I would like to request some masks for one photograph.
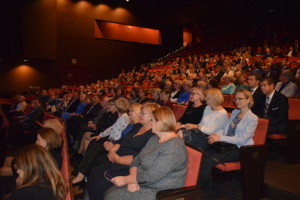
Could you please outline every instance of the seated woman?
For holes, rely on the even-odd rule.
[[[229,75],[225,75],[223,76],[224,84],[221,89],[222,94],[234,94],[235,92],[235,86],[232,82],[232,77],[228,76]]]
[[[180,128],[184,128],[187,123],[197,124],[200,123],[201,120],[203,115],[204,110],[206,106],[207,105],[203,104],[204,98],[203,90],[198,87],[194,87],[191,89],[191,93],[189,101],[190,102],[187,107],[184,114],[183,115],[178,121],[176,124],[176,128],[177,132]]]
[[[184,80],[182,85],[183,89],[183,91],[179,96],[177,100],[177,103],[182,104],[187,104],[189,100],[190,94],[191,91],[190,91],[193,84],[192,83],[190,80]]]
[[[163,89],[160,94],[160,99],[161,103],[160,105],[166,106],[172,109],[173,109],[173,105],[170,99],[171,90],[165,89]]]
[[[178,99],[180,94],[183,92],[182,87],[182,81],[180,80],[176,80],[173,84],[173,88],[174,88],[170,96],[171,102],[173,103],[177,103],[177,99]]]
[[[237,79],[238,79],[239,84],[237,85],[236,86],[236,92],[240,89],[244,88],[245,89],[250,90],[250,88],[247,83],[246,76],[245,74],[240,74]]]
[[[56,162],[55,163],[58,167],[60,169],[62,164],[61,149],[62,141],[60,137],[54,129],[50,128],[43,128],[39,130],[38,129],[36,144],[46,149],[52,156]],[[0,169],[0,176],[15,176],[16,178],[16,173],[12,167],[14,166],[15,160],[15,155],[12,155],[5,158],[4,164]]]
[[[171,109],[163,106],[163,107],[156,109],[153,113],[154,118],[152,130],[155,135],[150,138],[147,144],[137,156],[133,160],[131,166],[129,175],[118,176],[111,179],[115,186],[110,188],[104,195],[104,199],[109,200],[116,200],[120,199],[127,200],[139,200],[141,199],[154,200],[156,193],[160,190],[170,189],[182,187],[184,183],[187,169],[186,170],[187,160],[187,154],[184,142],[178,136],[175,132],[175,123],[176,123],[174,115]]]
[[[96,166],[100,164],[105,161],[106,155],[105,157],[106,153],[105,147],[107,143],[106,144],[107,137],[105,140],[93,141],[89,144],[83,159],[80,163],[78,167],[78,172],[77,176],[73,179],[72,183],[75,184],[83,180],[85,175],[88,175],[89,171],[91,167]],[[132,104],[134,105],[130,110],[130,115],[129,117],[133,124],[137,122],[137,116],[140,112],[138,104]],[[119,134],[118,139],[111,138],[110,143],[115,142],[120,139],[122,134],[125,135],[123,131],[127,129],[127,127],[123,127],[125,128],[123,128],[119,130],[114,130],[117,131],[112,133],[115,134]],[[115,104],[118,105],[118,99]],[[130,124],[128,122],[127,126]]]
[[[205,108],[201,122],[199,124],[195,124],[189,123],[185,125],[185,130],[183,130],[183,136],[186,142],[190,143],[200,148],[205,149],[208,145],[207,137],[211,134],[223,129],[225,124],[228,119],[228,116],[226,111],[222,106],[224,99],[222,94],[220,90],[216,88],[211,88],[206,91],[206,102],[207,106]],[[181,136],[181,132],[178,132],[180,136]]]
[[[102,143],[107,140],[110,140],[115,141],[119,140],[121,136],[121,132],[127,127],[130,122],[130,121],[129,117],[127,113],[130,106],[129,101],[124,98],[118,98],[114,103],[114,100],[110,101],[110,112],[114,113],[117,112],[118,114],[118,119],[111,126],[107,128],[102,132],[97,134],[98,133],[87,132],[85,133],[81,142],[80,149],[80,151],[82,147],[84,152],[92,140],[99,141],[98,143]]]
[[[64,129],[63,125],[61,123],[58,119],[49,119],[45,121],[44,122],[43,127],[46,128],[51,128],[59,135],[61,135]]]
[[[161,102],[160,97],[161,89],[159,88],[153,88],[153,93],[152,91],[153,100],[152,98],[151,102],[159,103],[157,104],[161,105],[162,101]]]
[[[227,122],[223,129],[209,136],[208,139],[209,145],[219,141],[226,142],[236,146],[232,150],[228,150],[222,153],[217,152],[211,148],[207,148],[204,153],[204,157],[202,161],[201,168],[199,183],[202,186],[206,184],[210,180],[211,176],[211,171],[214,166],[219,163],[230,162],[234,162],[239,160],[239,148],[244,145],[250,145],[254,144],[253,137],[255,131],[258,123],[258,117],[252,113],[250,108],[254,105],[252,94],[251,92],[245,89],[241,89],[236,92],[235,99],[237,109],[233,110],[230,118]]]
[[[64,200],[67,192],[67,188],[63,178],[55,162],[48,152],[43,148],[35,144],[32,144],[25,146],[21,149],[16,156],[15,161],[15,166],[17,170],[18,176],[17,181],[17,190],[11,195],[11,200],[22,200],[26,199],[35,200],[40,200],[41,198],[45,200]]]
[[[62,141],[60,137],[54,129],[50,128],[41,128],[37,133],[37,137],[36,144],[46,149],[53,157],[59,169],[60,169],[62,164],[62,160],[61,151]]]
[[[111,162],[106,162],[93,169],[88,178],[87,188],[88,194],[91,199],[103,199],[103,196],[106,190],[113,185],[110,179],[115,176],[128,175],[129,171],[130,165],[133,159],[141,150],[146,144],[149,139],[153,134],[151,129],[152,127],[152,121],[153,117],[152,112],[159,107],[158,104],[148,103],[142,107],[140,118],[140,123],[136,124],[134,129],[125,136],[125,138],[121,139],[118,143],[113,146],[107,142],[105,145],[106,150],[109,151],[108,157]]]

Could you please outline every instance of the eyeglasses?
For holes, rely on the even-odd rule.
[[[199,93],[195,93],[191,92],[190,95],[196,95],[194,94],[201,95]]]
[[[150,113],[141,113],[141,115],[152,114]]]
[[[232,100],[236,101],[240,101],[244,99],[248,99],[246,98],[235,98]]]

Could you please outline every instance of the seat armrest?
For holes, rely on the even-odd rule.
[[[156,200],[170,200],[183,199],[187,200],[192,199],[190,200],[198,199],[200,198],[201,190],[199,186],[191,186],[189,187],[185,187],[174,189],[163,190],[159,191],[156,195]]]

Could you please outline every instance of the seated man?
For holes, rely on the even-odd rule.
[[[288,111],[289,107],[288,102],[288,98],[279,92],[275,91],[275,89],[274,80],[268,77],[264,77],[260,83],[262,93],[266,96],[261,100],[260,104],[264,104],[264,109],[259,113],[259,117],[265,117],[269,119],[268,135],[269,134],[282,133],[286,133],[286,123],[288,119]]]
[[[24,113],[22,112],[24,112],[27,105],[26,100],[25,102],[25,97],[23,96],[18,96],[18,103],[8,112],[10,112],[10,116],[17,116],[24,115]]]
[[[261,75],[260,74],[256,72],[252,72],[248,77],[248,85],[250,88],[250,92],[252,93],[254,102],[254,106],[251,109],[252,112],[258,116],[260,111],[261,112],[264,108],[264,104],[259,103],[263,101],[263,100],[260,99],[264,98],[266,98],[265,97],[262,92],[260,86],[259,88],[259,84],[261,77]]]
[[[31,104],[33,108],[31,112],[26,115],[18,117],[19,121],[14,121],[11,127],[11,134],[13,138],[10,139],[17,140],[17,141],[19,145],[23,145],[29,143],[34,142],[36,138],[35,132],[40,128],[36,121],[42,122],[44,112],[43,111],[42,106],[39,100],[32,100]],[[32,134],[25,134],[24,135],[25,131],[28,131]]]
[[[281,82],[278,82],[276,85],[275,89],[276,91],[281,93],[287,97],[294,97],[296,93],[298,88],[297,88],[296,84],[292,82],[294,76],[292,71],[288,69],[282,71],[279,78]]]

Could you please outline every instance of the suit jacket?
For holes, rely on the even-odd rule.
[[[216,80],[218,85],[219,85],[222,77],[223,77],[224,73],[223,71],[220,71],[216,76],[211,79],[215,79]]]
[[[88,121],[93,119],[98,114],[98,110],[99,111],[101,107],[100,103],[95,103],[97,104],[92,105],[87,111],[84,115],[83,117],[87,120],[88,120]]]
[[[41,122],[43,118],[44,113],[42,107],[37,107],[39,108],[35,108],[28,114],[27,115],[24,121],[24,122],[35,123],[35,121],[37,121]]]
[[[220,141],[229,142],[227,143],[235,144],[239,147],[245,145],[250,145],[254,144],[253,138],[258,122],[258,117],[249,110],[248,111],[238,124],[235,131],[235,135],[233,136],[227,136],[228,130],[231,123],[234,118],[238,115],[240,111],[239,109],[234,109],[236,110],[233,110],[231,115],[224,127],[225,128],[218,131],[217,132],[217,133],[220,137]]]
[[[289,82],[281,91],[281,93],[287,97],[294,97],[296,93],[298,88],[297,87],[293,82]],[[278,82],[276,85],[275,90],[278,91],[279,91],[283,83],[282,82]]]
[[[263,102],[265,98],[265,97],[261,91],[261,89],[262,88],[258,87],[253,94],[254,105],[251,109],[251,110],[255,115],[259,116],[263,114],[262,111],[263,113],[264,108],[264,104],[260,102]]]
[[[282,94],[276,91],[275,91],[268,108],[267,113],[267,117],[269,120],[269,125],[268,132],[269,134],[280,133],[285,133],[286,131],[286,123],[288,119],[288,111],[289,107],[288,102],[288,98]],[[261,99],[264,100],[260,103],[264,105],[265,105],[266,100],[266,96],[264,94],[264,98]],[[264,117],[261,114],[260,117]],[[262,112],[263,114],[263,109]]]
[[[78,98],[74,99],[74,97],[69,103],[64,111],[67,112],[72,113],[76,111],[77,107],[78,106],[80,102]]]

